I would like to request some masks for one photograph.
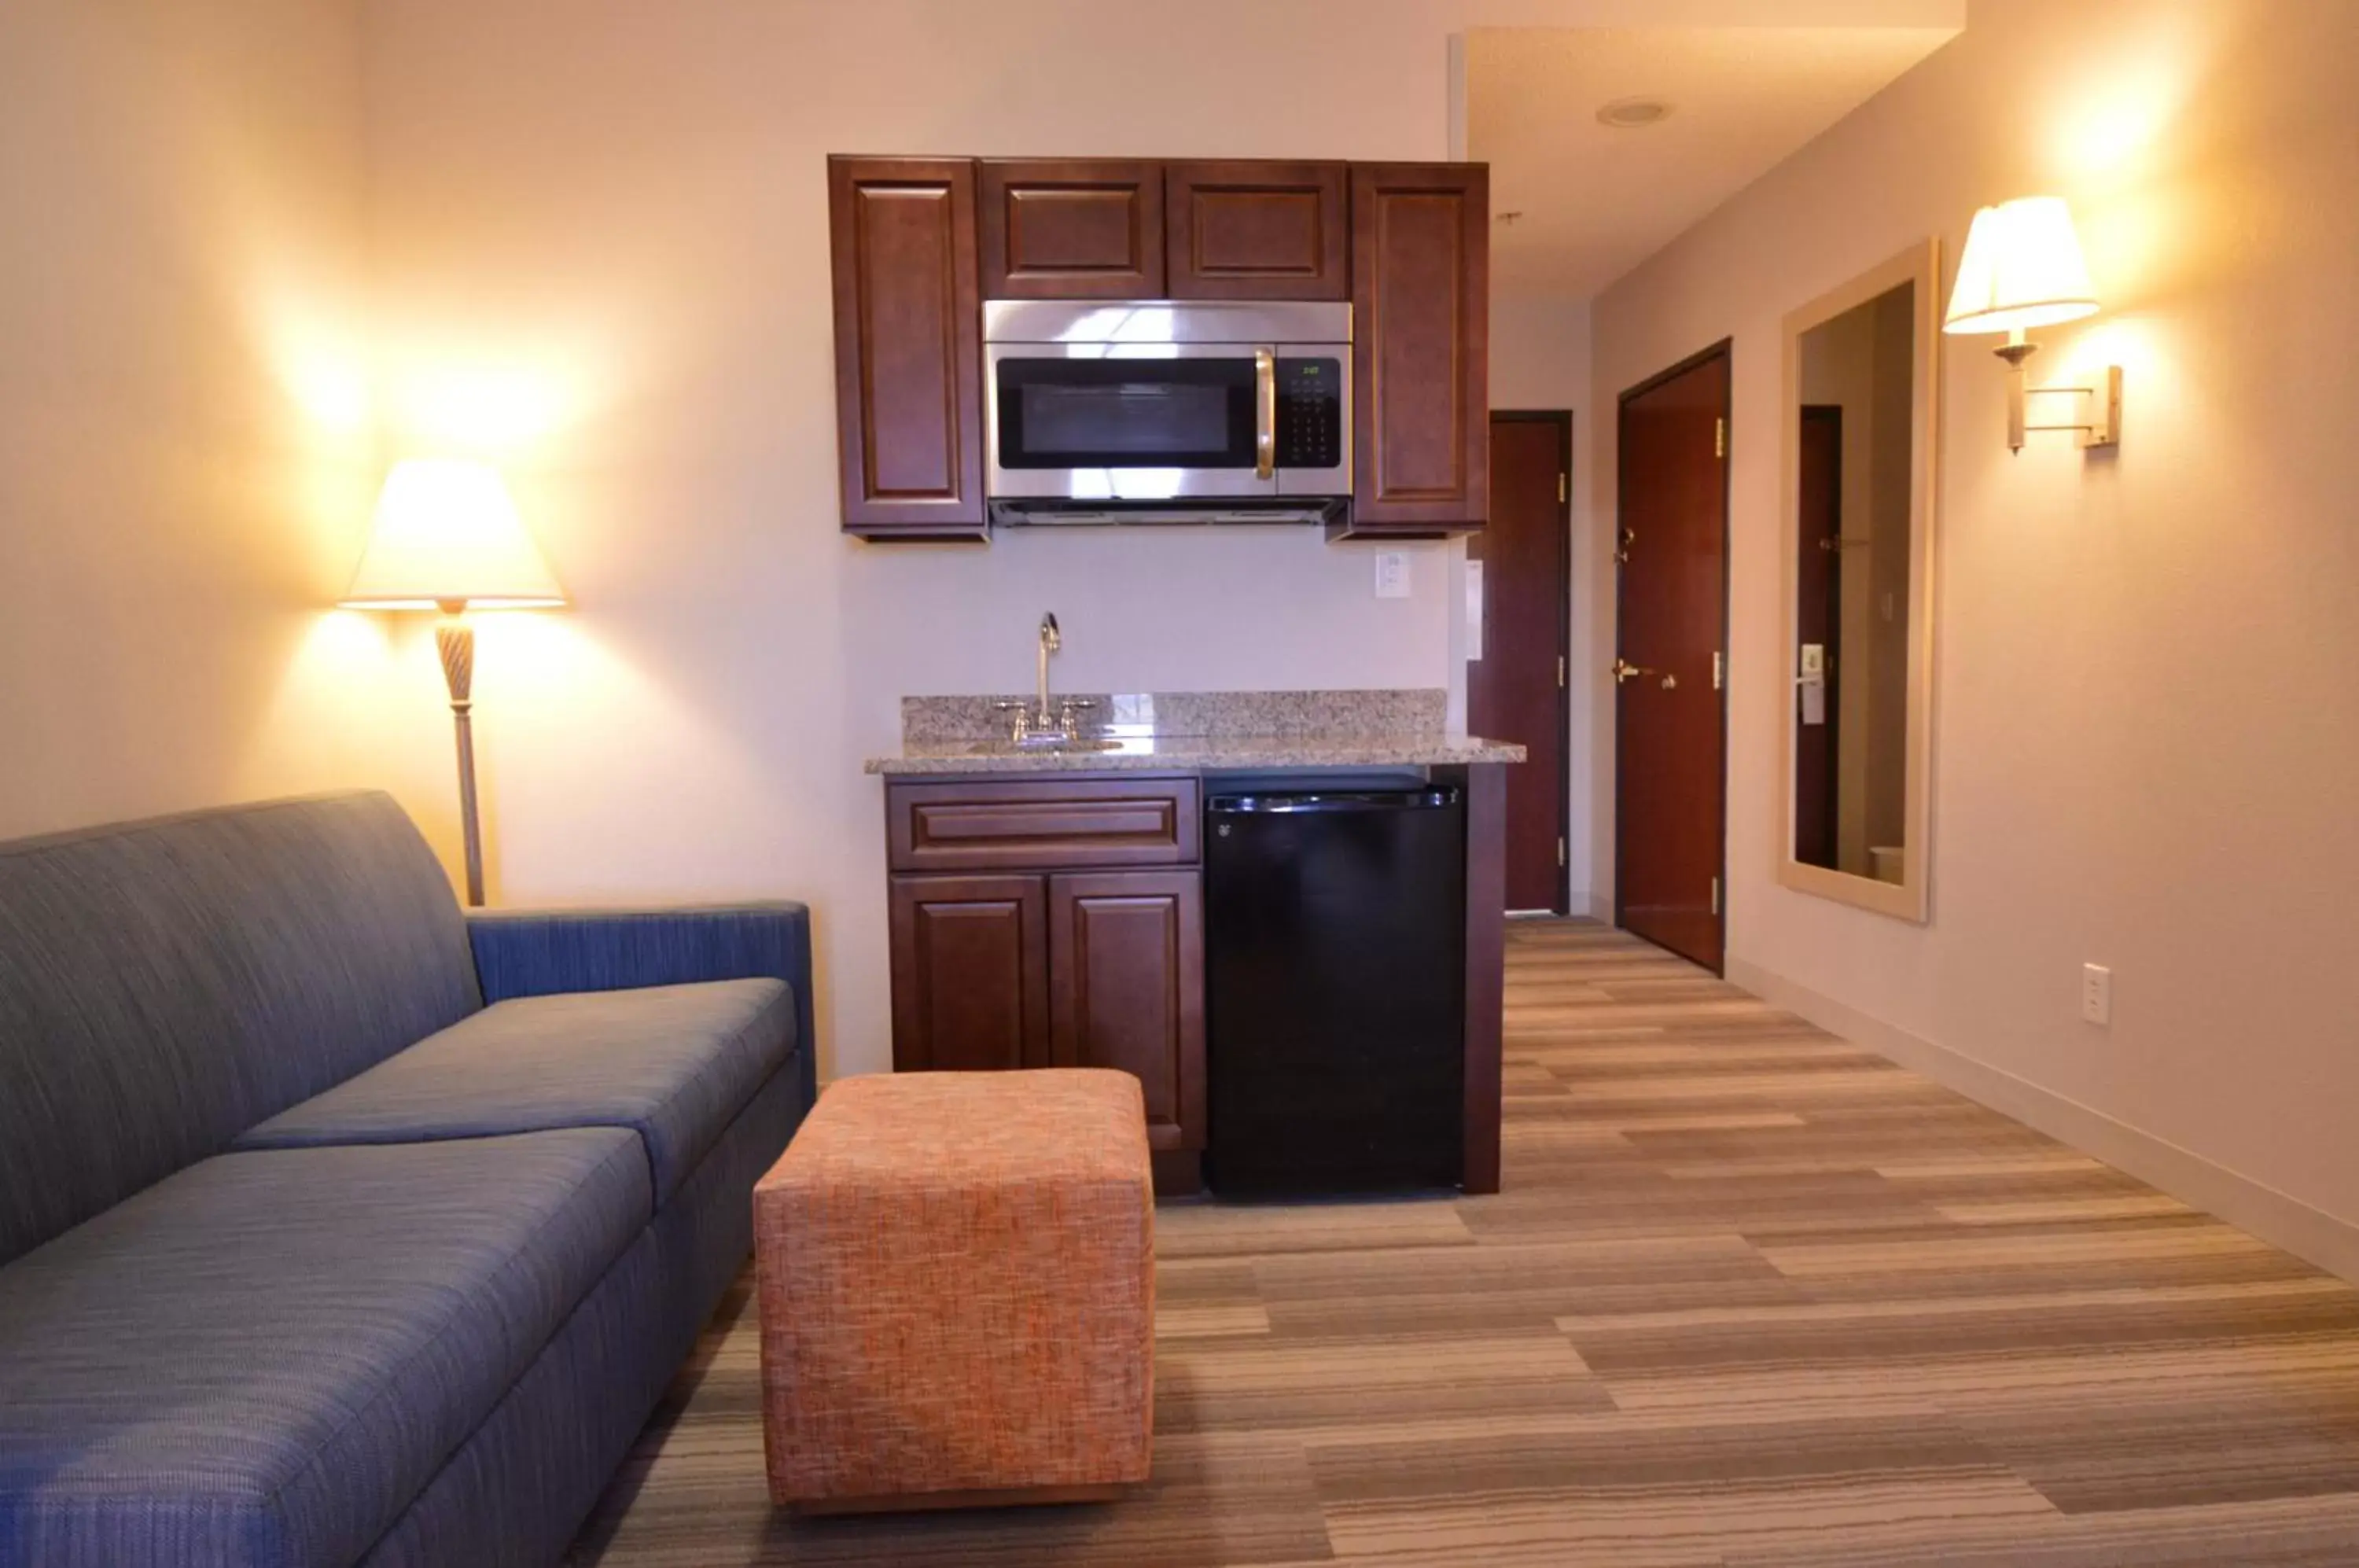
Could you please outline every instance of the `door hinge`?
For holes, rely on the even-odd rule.
[[[1568,686],[1568,664],[1565,656],[1560,656],[1557,662],[1558,668],[1559,684],[1560,691]]]
[[[1569,857],[1569,851],[1567,840],[1560,836],[1558,846],[1558,862],[1560,868],[1564,868],[1568,865]]]
[[[1724,459],[1726,455],[1727,421],[1724,417],[1716,417],[1714,434],[1715,457]]]
[[[1569,475],[1561,471],[1559,475],[1558,498],[1560,505],[1569,501]]]
[[[1724,680],[1724,655],[1721,650],[1714,650],[1712,657],[1712,682],[1713,690],[1720,691],[1723,689]]]
[[[1716,917],[1722,912],[1721,879],[1715,876],[1711,881],[1711,913]]]

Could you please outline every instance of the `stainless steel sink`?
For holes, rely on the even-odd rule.
[[[1049,734],[1028,735],[1020,741],[1001,740],[974,743],[969,749],[973,755],[1016,755],[1038,752],[1102,753],[1120,750],[1124,743],[1118,740],[1103,737],[1071,737]]]

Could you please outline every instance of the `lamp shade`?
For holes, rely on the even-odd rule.
[[[2067,203],[2060,198],[2037,195],[1979,210],[1973,220],[1942,329],[1951,334],[2015,332],[2088,316],[2099,309]]]
[[[480,463],[447,459],[401,461],[388,474],[375,511],[370,540],[348,592],[340,603],[346,607],[386,609],[431,608],[461,602],[480,608],[547,607],[565,604],[563,590],[527,532],[497,472]]]

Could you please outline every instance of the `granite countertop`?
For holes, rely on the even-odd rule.
[[[1007,740],[1007,715],[993,705],[1016,697],[915,697],[903,700],[903,747],[897,755],[868,758],[865,771],[885,776],[1140,770],[1233,770],[1504,764],[1526,760],[1524,746],[1448,732],[1444,725],[1445,692],[1430,690],[1215,693],[1074,694],[1087,704],[1082,730],[1090,744],[1064,748],[1017,748]]]

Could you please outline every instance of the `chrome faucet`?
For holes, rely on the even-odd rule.
[[[1070,745],[1079,741],[1079,712],[1096,705],[1092,699],[1067,698],[1055,702],[1050,692],[1049,668],[1050,657],[1061,649],[1061,631],[1053,612],[1044,614],[1038,628],[1037,697],[1034,705],[1019,702],[1000,702],[994,705],[1000,711],[1013,713],[1010,740],[1016,746]]]
[[[1049,729],[1056,724],[1050,709],[1049,660],[1062,648],[1060,628],[1053,612],[1044,613],[1038,630],[1037,697],[1038,706],[1034,717],[1034,725],[1042,730]]]

